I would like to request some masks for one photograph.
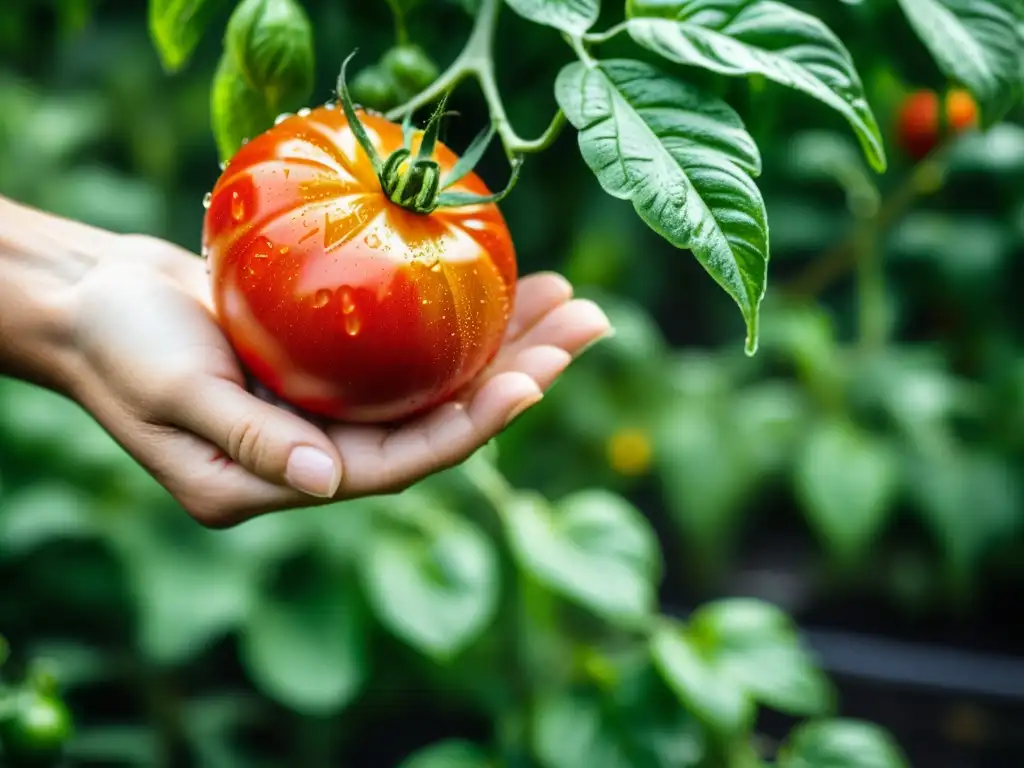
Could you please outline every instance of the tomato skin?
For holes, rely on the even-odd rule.
[[[513,307],[517,267],[511,236],[497,205],[490,203],[416,214],[390,202],[384,195],[369,159],[359,147],[341,108],[323,107],[288,118],[246,144],[232,159],[215,186],[204,221],[203,246],[209,260],[215,312],[242,363],[270,390],[290,403],[314,413],[347,422],[388,422],[401,420],[448,400],[494,359]],[[376,114],[360,113],[360,119],[382,159],[403,143],[401,127]],[[480,177],[471,173],[450,189],[482,195],[490,194]],[[439,143],[433,156],[446,173],[458,156]]]

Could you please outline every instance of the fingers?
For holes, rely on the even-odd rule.
[[[453,402],[446,403],[420,419],[393,432],[355,427],[337,427],[329,433],[341,452],[347,470],[341,489],[345,495],[359,495],[400,490],[425,476],[461,462],[501,431],[518,415],[541,399],[542,393],[535,380],[525,373],[514,371],[492,377],[467,403]]]
[[[157,442],[149,444],[140,457],[196,521],[209,528],[227,528],[266,513],[309,506],[321,503],[320,499],[256,476],[242,466],[225,459],[220,449],[194,435],[174,430],[166,430],[165,435]]]
[[[330,498],[337,490],[341,479],[342,464],[335,446],[321,430],[294,414],[263,401],[233,382],[210,377],[166,403],[158,416],[167,423],[187,430],[217,447],[235,463],[262,480],[285,485],[317,498]]]
[[[511,347],[517,353],[523,349],[539,345],[548,345],[561,348],[574,357],[578,355],[588,347],[608,334],[611,329],[610,323],[603,310],[590,300],[576,299],[555,308],[522,333]]]
[[[569,301],[573,294],[572,285],[561,275],[551,272],[540,272],[521,279],[517,285],[515,309],[506,332],[506,343],[516,338],[556,307]]]

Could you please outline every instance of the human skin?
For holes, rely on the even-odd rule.
[[[77,402],[159,481],[195,520],[208,527],[225,528],[265,513],[364,496],[396,492],[433,473],[459,463],[504,429],[518,415],[538,401],[576,355],[611,332],[607,317],[592,301],[573,299],[571,285],[555,273],[538,273],[519,280],[515,310],[496,360],[453,399],[398,428],[318,422],[251,392],[237,358],[214,318],[208,278],[202,261],[190,252],[153,237],[112,233],[32,209],[0,197],[0,374],[16,376],[59,392]]]

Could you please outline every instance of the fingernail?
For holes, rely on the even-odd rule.
[[[300,446],[292,450],[287,464],[285,476],[286,482],[295,489],[307,494],[322,498],[330,498],[335,494],[340,483],[340,473],[331,457],[319,449],[309,446]]]
[[[505,427],[508,427],[514,420],[531,407],[535,405],[543,399],[543,395],[538,395],[534,398],[520,402],[510,413],[505,422]]]

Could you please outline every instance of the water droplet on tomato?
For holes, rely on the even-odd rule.
[[[361,326],[361,317],[358,312],[353,311],[344,315],[344,327],[346,334],[352,337],[356,336],[360,332]]]
[[[429,267],[432,272],[441,272],[441,263],[439,259],[433,263]]]
[[[209,209],[212,201],[212,192],[207,191],[202,200],[202,204],[204,209]]]
[[[209,249],[206,245],[201,248],[201,258],[206,259],[209,257]]]
[[[284,245],[279,248],[279,253],[282,255],[286,255],[289,251],[290,250],[288,246]]]
[[[274,125],[278,125],[280,124],[289,118],[293,116],[292,113],[285,112],[280,114],[276,117],[274,121]]]
[[[333,110],[337,107],[337,103],[334,101],[329,101],[324,104],[324,108],[328,110]]]
[[[422,305],[427,306],[431,303],[430,302],[429,299],[422,299],[421,302]]]
[[[284,167],[283,174],[285,179],[288,179],[290,175],[290,168],[286,167],[285,169]]]
[[[309,107],[304,107],[299,109],[296,114],[300,117],[305,117],[309,115],[311,111]]]
[[[341,304],[342,312],[347,315],[352,314],[356,309],[356,305],[350,288],[344,285],[339,291],[339,295]]]
[[[245,207],[244,202],[240,197],[237,191],[232,191],[231,208],[231,215],[233,220],[237,222],[241,220],[245,215]]]
[[[314,294],[313,301],[313,306],[316,308],[323,308],[330,302],[331,296],[331,292],[325,289],[321,289]]]
[[[266,253],[261,252],[257,252],[255,253],[254,254],[254,258],[257,259],[264,259],[268,258],[268,254]]]
[[[364,242],[371,248],[377,249],[380,245],[380,237],[375,233],[371,233],[364,238]]]

